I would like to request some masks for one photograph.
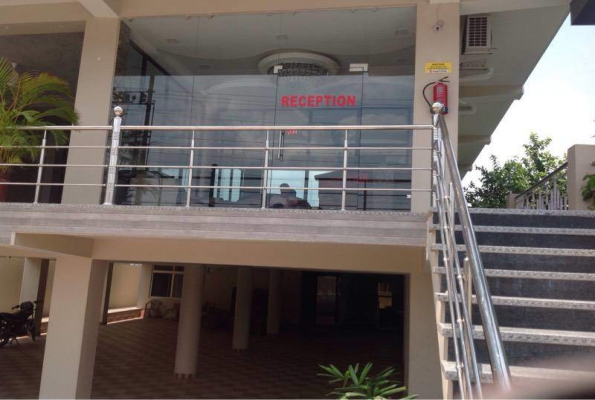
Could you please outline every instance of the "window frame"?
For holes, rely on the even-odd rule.
[[[175,279],[176,275],[182,277],[181,284],[183,288],[184,266],[156,264],[152,266],[151,281],[149,296],[150,298],[161,299],[181,299],[181,296],[179,297],[174,296],[174,291]],[[169,275],[171,277],[167,296],[153,296],[153,286],[154,282],[155,274]],[[164,269],[160,270],[155,268],[171,268],[171,270]]]

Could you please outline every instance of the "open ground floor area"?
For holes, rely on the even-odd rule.
[[[173,375],[178,322],[172,320],[156,319],[136,319],[100,326],[91,395],[92,398],[322,398],[332,390],[325,379],[316,375],[321,371],[318,365],[331,363],[341,368],[351,364],[373,362],[375,372],[392,365],[402,372],[394,378],[402,380],[403,350],[401,333],[392,330],[348,329],[321,327],[272,335],[250,335],[250,348],[242,352],[232,350],[232,332],[227,329],[202,329],[198,354],[196,376],[190,380],[176,379]],[[0,374],[3,378],[0,387],[0,398],[38,398],[46,335],[34,342],[29,339],[19,339],[20,345],[13,344],[0,349]]]

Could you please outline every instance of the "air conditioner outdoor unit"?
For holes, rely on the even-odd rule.
[[[488,15],[475,15],[473,16],[468,16],[466,19],[463,48],[463,55],[476,54],[488,54],[492,53],[492,44],[491,17]]]

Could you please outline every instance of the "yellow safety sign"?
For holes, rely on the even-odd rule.
[[[425,63],[425,72],[428,73],[434,73],[438,74],[451,73],[452,71],[452,63],[450,62],[427,62],[429,63]]]

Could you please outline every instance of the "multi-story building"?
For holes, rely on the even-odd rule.
[[[593,248],[589,228],[593,215],[588,212],[544,213],[518,210],[505,213],[471,212],[481,246],[474,246],[472,228],[463,221],[463,236],[444,220],[456,204],[460,216],[467,207],[456,192],[461,183],[455,171],[467,172],[512,102],[522,96],[524,83],[572,8],[576,22],[592,22],[592,2],[563,0],[361,0],[323,1],[83,0],[0,0],[0,56],[12,62],[17,71],[47,71],[71,83],[82,126],[70,132],[67,149],[45,141],[42,161],[28,167],[14,167],[3,184],[0,207],[0,311],[24,300],[43,300],[36,317],[49,323],[45,340],[0,349],[3,397],[38,395],[45,398],[98,397],[313,397],[325,395],[317,364],[371,363],[397,366],[408,391],[424,398],[451,397],[455,391],[468,396],[476,358],[483,377],[506,387],[509,377],[504,348],[514,379],[565,377],[562,367],[549,372],[526,364],[577,345],[579,351],[590,351],[595,339],[585,316],[595,308],[589,298],[539,295],[544,280],[549,288],[574,279],[584,294],[592,280]],[[465,241],[467,255],[465,285],[475,282],[478,307],[452,298],[458,266],[439,237]],[[523,255],[536,265],[556,259],[580,269],[554,270],[530,277],[510,272],[530,270]],[[455,357],[469,346],[469,339],[449,341],[455,331],[476,322],[477,357]],[[579,253],[548,252],[548,226],[567,230],[559,247],[574,249]],[[555,323],[546,326],[535,323],[557,312],[574,317],[566,336]],[[448,88],[446,113],[432,115],[431,103],[441,99],[442,79]],[[25,368],[31,375],[9,370],[22,354],[37,354]],[[105,326],[101,322],[143,314],[146,319]],[[447,324],[453,312],[465,326]],[[470,385],[452,386],[468,376]],[[526,224],[534,228],[495,228]]]

